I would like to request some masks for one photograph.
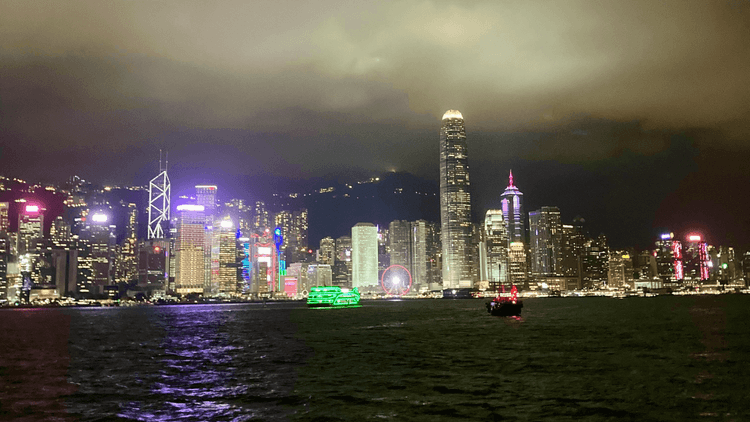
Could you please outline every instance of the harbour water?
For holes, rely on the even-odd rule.
[[[0,310],[0,419],[27,420],[217,420],[405,420],[428,421],[469,420],[750,420],[750,295],[617,298],[543,298],[526,300],[521,318],[489,317],[481,300],[365,301],[360,309],[307,310],[303,303],[165,306],[159,307]]]

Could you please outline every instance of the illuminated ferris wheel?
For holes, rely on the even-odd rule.
[[[409,271],[404,266],[398,265],[390,265],[383,273],[381,277],[381,285],[387,295],[402,296],[407,294],[411,288],[412,284],[412,277]]]

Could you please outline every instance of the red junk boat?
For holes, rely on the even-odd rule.
[[[487,311],[493,316],[516,316],[520,315],[523,305],[523,301],[518,301],[518,292],[516,286],[513,285],[509,296],[505,294],[504,286],[501,286],[501,292],[490,302],[486,302]]]

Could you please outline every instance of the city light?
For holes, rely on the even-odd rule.
[[[664,240],[672,239],[673,235],[672,233],[664,233],[666,234],[661,234],[661,239]]]
[[[188,204],[184,204],[182,205],[178,205],[177,207],[177,211],[204,211],[205,209],[206,208],[202,205]]]
[[[699,235],[689,235],[688,240],[692,242],[700,242],[702,239],[703,238]]]
[[[232,228],[233,226],[233,224],[231,220],[223,220],[220,222],[220,226],[223,228]]]
[[[100,213],[95,213],[97,214],[93,214],[91,218],[93,222],[101,223],[106,222],[108,221],[108,217],[106,214]]]
[[[39,206],[35,205],[27,205],[25,208],[25,212],[28,213],[38,213],[39,211]]]

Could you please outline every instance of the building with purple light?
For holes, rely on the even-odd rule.
[[[523,206],[523,194],[514,184],[512,169],[509,174],[509,183],[505,190],[501,196],[501,206],[504,220],[507,222],[507,226],[509,243],[520,242],[526,244],[525,235],[524,215]]]

